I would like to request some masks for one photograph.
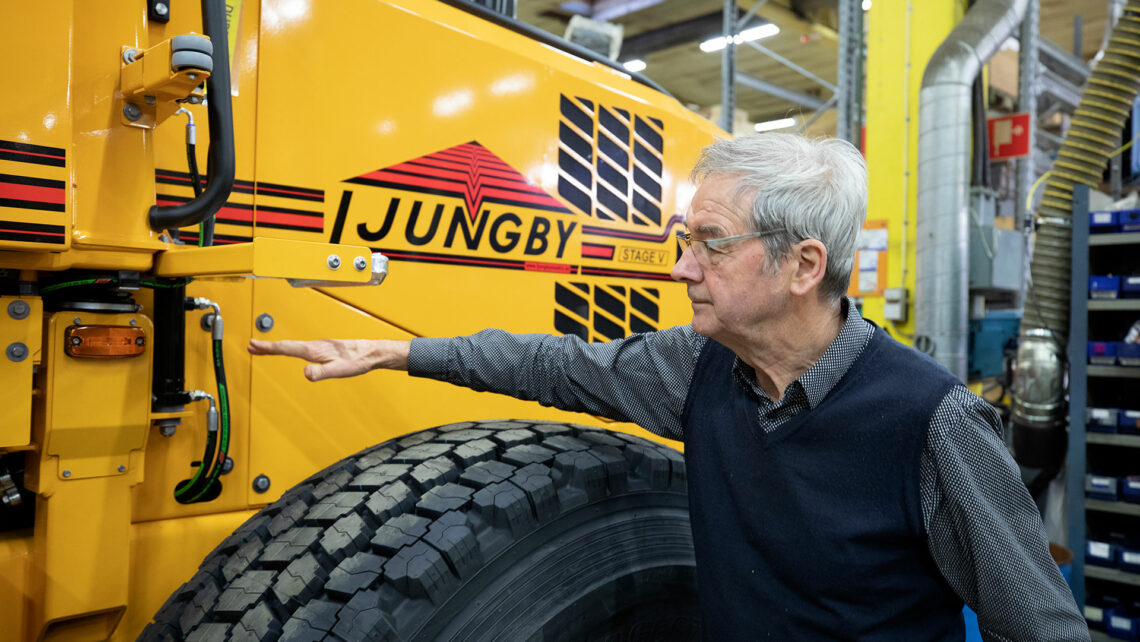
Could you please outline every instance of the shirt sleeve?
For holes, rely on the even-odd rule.
[[[586,343],[574,335],[512,334],[499,330],[485,330],[470,336],[445,339],[416,338],[411,341],[408,368],[410,374],[444,381],[482,391],[492,391],[570,411],[579,411],[639,425],[656,434],[673,439],[683,439],[681,416],[695,366],[694,356],[706,340],[686,325],[649,333],[637,334],[607,343]]]
[[[1001,421],[994,408],[959,385],[942,402],[932,418],[922,462],[921,493],[931,555],[949,585],[964,602],[977,613],[980,631],[985,641],[1089,641],[1089,630],[1055,562],[1050,556],[1040,516],[1000,436]]]

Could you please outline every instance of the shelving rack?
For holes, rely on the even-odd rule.
[[[1088,187],[1078,186],[1074,189],[1073,212],[1071,298],[1071,319],[1068,351],[1069,365],[1069,439],[1067,497],[1069,546],[1074,552],[1071,583],[1078,604],[1083,608],[1087,597],[1087,580],[1093,580],[1103,586],[1119,585],[1121,591],[1135,596],[1140,593],[1140,574],[1117,569],[1085,565],[1086,531],[1090,522],[1119,524],[1120,530],[1140,533],[1140,504],[1089,499],[1085,495],[1085,481],[1089,459],[1106,459],[1115,455],[1114,450],[1127,449],[1140,462],[1140,435],[1087,432],[1087,412],[1092,397],[1094,407],[1105,405],[1104,399],[1115,394],[1118,399],[1123,386],[1135,387],[1137,393],[1127,409],[1140,409],[1140,380],[1140,367],[1088,365],[1086,352],[1091,327],[1096,335],[1103,327],[1126,322],[1119,314],[1135,311],[1140,319],[1140,299],[1090,300],[1088,294],[1089,266],[1097,261],[1098,248],[1104,248],[1102,252],[1119,252],[1126,249],[1112,246],[1135,246],[1136,256],[1140,257],[1140,233],[1123,233],[1090,235],[1088,225]],[[1129,260],[1133,274],[1140,274],[1140,259]],[[1093,642],[1112,639],[1103,633],[1093,631]],[[1110,336],[1092,336],[1092,340],[1112,340]],[[1131,472],[1140,474],[1139,467]]]

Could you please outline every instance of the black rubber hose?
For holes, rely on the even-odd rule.
[[[198,224],[213,217],[227,200],[233,188],[235,176],[235,159],[232,106],[227,39],[225,0],[202,0],[203,28],[213,44],[213,70],[207,81],[207,110],[210,140],[207,184],[203,193],[187,203],[171,206],[151,206],[148,217],[150,227],[156,231]]]

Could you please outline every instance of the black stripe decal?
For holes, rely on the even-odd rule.
[[[649,196],[659,202],[661,199],[661,184],[639,167],[635,166],[634,175],[635,184],[645,192]]]
[[[596,268],[583,266],[581,269],[581,275],[605,276],[612,277],[642,279],[661,280],[668,281],[672,280],[669,274],[665,274],[630,270],[624,270],[609,268]]]
[[[590,196],[577,187],[565,180],[560,180],[558,186],[558,191],[560,196],[568,201],[582,212],[590,212],[592,208],[592,201]]]
[[[613,135],[616,139],[627,142],[629,139],[629,129],[608,110],[603,107],[599,109],[599,122],[603,128]]]
[[[566,335],[573,335],[578,337],[584,341],[589,341],[588,329],[584,325],[568,316],[559,310],[555,309],[554,314],[554,326],[556,331]]]
[[[631,290],[630,302],[632,307],[638,312],[644,316],[652,320],[657,320],[659,315],[659,309],[658,305],[642,294],[637,289]]]
[[[610,294],[601,287],[594,287],[594,303],[620,321],[624,321],[626,316],[624,303]]]
[[[593,135],[593,118],[584,112],[564,95],[561,98],[561,114],[568,119],[581,130],[588,135]]]
[[[626,335],[624,329],[609,320],[603,316],[596,314],[594,316],[594,330],[607,339],[614,340],[621,338]]]
[[[607,136],[603,135],[598,135],[599,151],[614,162],[617,165],[621,167],[628,167],[629,163],[629,157],[628,152],[620,147],[611,139]]]
[[[0,240],[4,240],[35,243],[46,243],[64,245],[66,240],[65,236],[66,230],[64,226],[12,221],[0,221]]]
[[[556,284],[555,295],[555,299],[557,304],[567,309],[584,318],[588,318],[589,306],[588,301],[561,284]]]
[[[62,189],[66,187],[66,183],[64,181],[32,177],[6,174],[0,173],[0,182],[53,188]]]
[[[662,161],[657,157],[644,146],[640,142],[636,142],[634,146],[635,154],[636,159],[660,177],[662,173]]]
[[[564,123],[560,121],[559,130],[560,141],[588,162],[592,162],[593,158],[593,151],[591,143],[582,137],[576,132]]]
[[[628,181],[614,166],[607,161],[599,158],[597,165],[599,178],[604,180],[608,183],[619,193],[623,194],[628,191]]]
[[[639,136],[654,150],[658,153],[661,153],[663,149],[663,137],[650,127],[640,116],[635,119],[635,133]]]
[[[62,158],[40,156],[36,156],[15,152],[0,150],[0,160],[31,163],[50,166],[61,167],[65,167],[65,160]]]
[[[19,199],[0,198],[0,207],[56,212],[65,212],[65,204],[39,202],[41,201],[31,201]]]
[[[603,205],[607,208],[622,221],[628,217],[627,205],[624,199],[623,199],[599,182],[597,185],[596,194],[599,204]]]
[[[19,152],[23,152],[56,156],[62,159],[65,157],[65,150],[61,148],[57,148],[12,141],[8,141],[0,140],[0,149],[5,149]]]

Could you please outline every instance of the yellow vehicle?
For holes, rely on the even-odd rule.
[[[244,347],[250,338],[403,337],[468,334],[488,326],[605,340],[687,321],[685,290],[667,278],[678,249],[672,235],[689,192],[688,168],[718,130],[673,100],[620,70],[539,41],[492,14],[441,1],[205,0],[201,3],[145,3],[45,2],[10,6],[0,26],[6,96],[0,120],[0,486],[0,639],[254,639],[521,638],[543,631],[571,637],[605,636],[606,631],[683,631],[692,624],[692,560],[681,455],[612,424],[608,432],[567,424],[589,418],[392,373],[315,385],[279,359],[251,360]]]

